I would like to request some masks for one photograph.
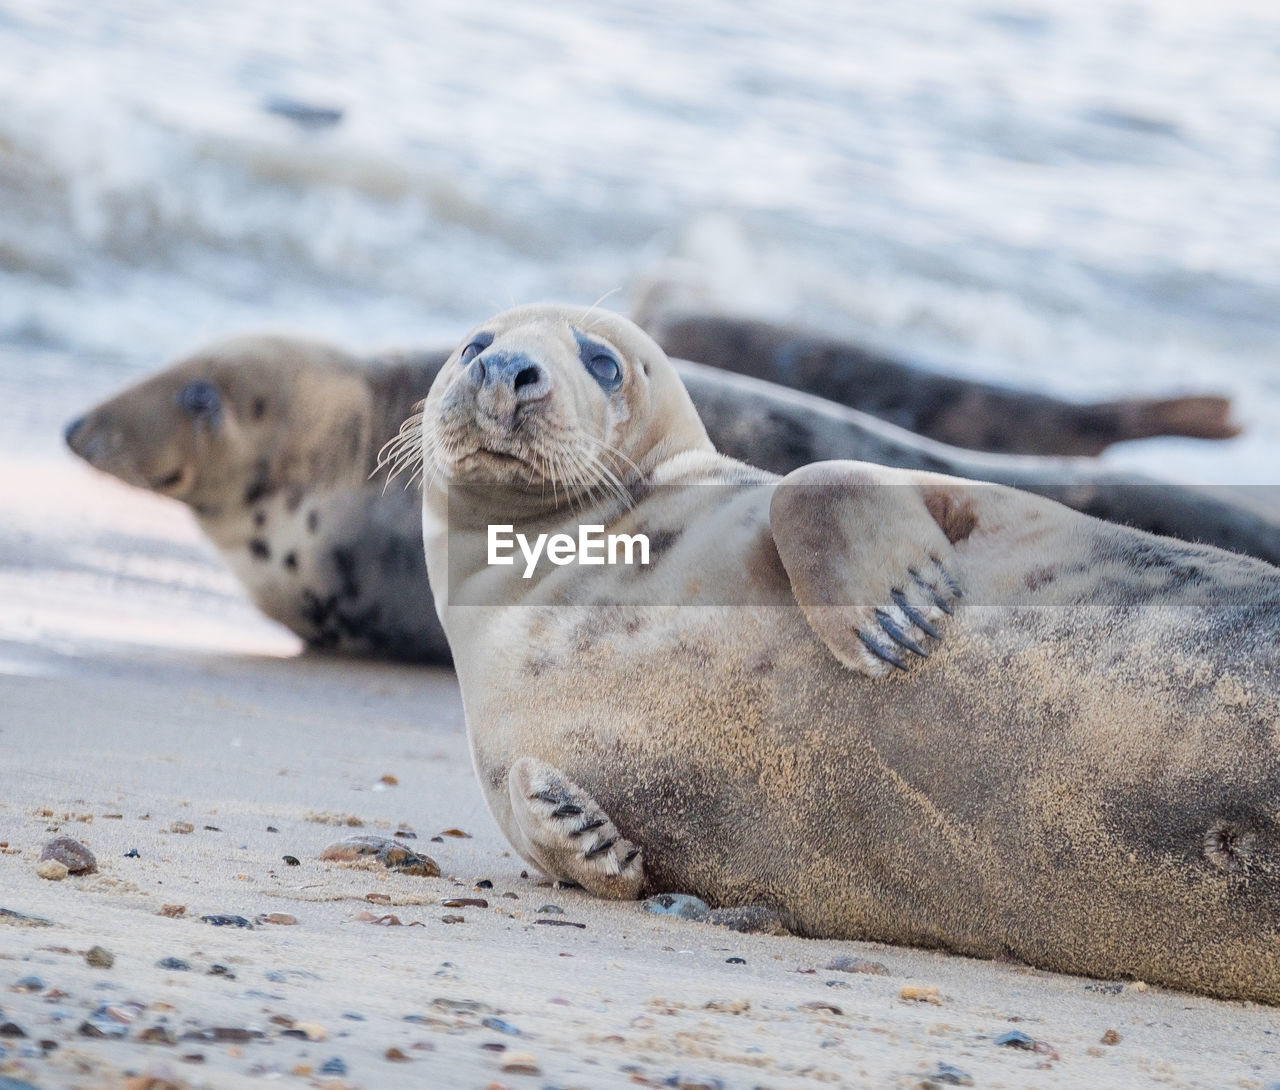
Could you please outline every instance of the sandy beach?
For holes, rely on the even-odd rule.
[[[452,673],[299,655],[296,640],[254,613],[180,508],[63,463],[0,466],[0,568],[0,965],[0,1088],[239,1087],[263,1082],[330,1087],[726,1087],[1269,1087],[1280,1075],[1274,1010],[1117,982],[1093,981],[917,950],[732,932],[553,887],[513,856],[483,807],[467,754],[460,701]],[[392,838],[438,863],[440,878],[395,874],[376,862],[321,862],[327,844],[360,833]],[[59,835],[81,840],[96,855],[98,873],[52,881],[36,874],[42,846]],[[216,916],[240,917],[249,927],[208,923]],[[830,967],[837,958],[856,959],[857,973]]]

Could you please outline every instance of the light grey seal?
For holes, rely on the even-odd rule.
[[[676,888],[718,904],[767,903],[797,933],[933,946],[977,957],[1010,956],[1046,969],[1163,984],[1219,996],[1280,1000],[1280,571],[1260,562],[1100,522],[1040,497],[936,474],[841,461],[808,465],[781,478],[716,453],[673,366],[655,343],[623,318],[543,305],[506,312],[475,327],[439,373],[423,410],[424,536],[436,604],[453,649],[478,776],[494,818],[526,860],[609,897]],[[534,569],[495,562],[492,526],[535,539],[592,528],[649,541],[648,563],[589,566],[540,557]]]

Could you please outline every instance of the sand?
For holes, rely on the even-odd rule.
[[[735,933],[552,887],[511,853],[484,809],[469,764],[457,687],[450,672],[300,656],[296,640],[254,613],[180,508],[58,462],[23,467],[0,465],[0,908],[47,921],[39,924],[0,914],[0,1087],[237,1087],[263,1084],[365,1088],[898,1087],[969,1085],[980,1087],[1267,1087],[1280,1078],[1275,1010],[902,948]],[[394,874],[379,865],[320,862],[324,846],[347,835],[401,833],[400,842],[439,863],[438,879]],[[81,839],[97,856],[99,873],[50,881],[36,875],[41,847],[60,834]],[[880,962],[883,975],[825,969],[836,956]],[[253,927],[215,927],[202,916],[239,915]],[[113,1024],[123,1038],[86,1037],[81,1027]],[[1027,1050],[996,1043],[1012,1030],[1027,1035]],[[94,946],[113,955],[110,968],[88,964]],[[488,906],[445,907],[455,897],[482,898]],[[296,917],[296,924],[256,922],[269,913]],[[188,963],[186,971],[156,965],[170,957]],[[10,1022],[26,1036],[2,1036]]]

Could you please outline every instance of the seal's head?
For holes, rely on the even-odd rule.
[[[102,403],[67,426],[64,437],[72,450],[92,465],[130,484],[187,502],[200,514],[215,515],[243,506],[285,486],[310,486],[348,467],[363,468],[360,454],[369,443],[369,395],[352,358],[325,344],[287,336],[247,335],[220,341]]]
[[[473,329],[443,367],[431,389],[423,413],[423,455],[431,476],[445,484],[492,486],[561,503],[602,491],[613,491],[628,478],[643,477],[668,458],[688,451],[713,449],[685,388],[664,352],[632,322],[612,313],[555,305],[528,305],[499,314]]]

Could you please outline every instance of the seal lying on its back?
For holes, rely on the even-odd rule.
[[[1050,970],[1142,979],[1215,995],[1280,1000],[1280,572],[1259,562],[1098,522],[1036,496],[936,475],[848,462],[812,464],[781,479],[716,453],[671,363],[651,340],[624,319],[563,307],[522,307],[479,325],[442,369],[423,409],[424,538],[437,605],[454,653],[478,776],[495,819],[524,857],[558,877],[610,896],[679,888],[720,904],[769,903],[798,933],[929,945],[977,956],[1011,955]],[[586,524],[649,538],[650,565],[561,566],[488,564],[490,525],[509,524],[529,541]]]

